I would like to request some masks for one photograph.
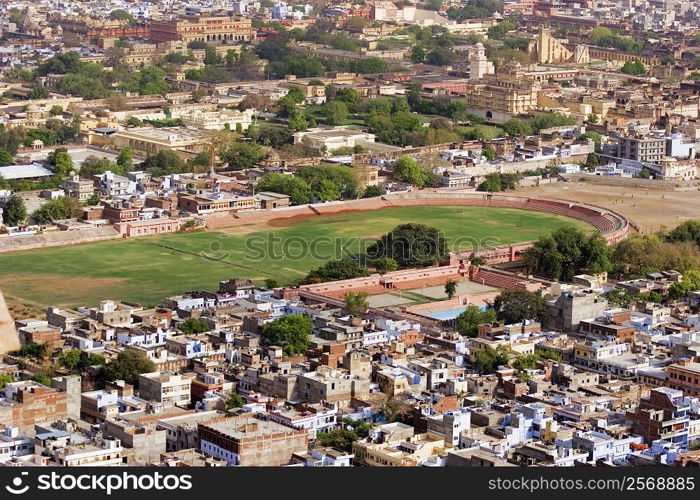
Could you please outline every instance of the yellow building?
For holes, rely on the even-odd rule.
[[[174,151],[185,160],[199,153],[209,149],[207,132],[181,127],[164,128],[160,129],[141,127],[118,131],[111,130],[99,131],[88,136],[90,144],[108,145],[120,150],[128,146],[137,154],[147,156],[166,150]]]
[[[450,446],[446,446],[443,436],[430,432],[426,432],[398,442],[380,443],[368,443],[360,441],[355,441],[352,448],[356,464],[371,467],[413,467],[420,466],[428,462],[439,460],[446,457],[448,450],[454,449]]]

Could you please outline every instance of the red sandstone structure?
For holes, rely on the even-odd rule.
[[[265,210],[241,211],[234,214],[227,213],[208,216],[205,220],[206,228],[220,228],[283,219],[289,219],[356,211],[373,210],[390,207],[413,206],[480,206],[538,211],[578,219],[593,225],[607,242],[611,244],[627,237],[631,224],[623,215],[602,207],[566,200],[534,198],[495,193],[488,193],[476,191],[462,192],[439,190],[389,194],[382,197],[312,205],[306,205]],[[492,263],[518,260],[518,256],[524,249],[529,248],[530,242],[491,250],[481,255]]]

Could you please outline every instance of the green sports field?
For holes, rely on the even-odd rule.
[[[465,251],[481,246],[530,241],[561,226],[573,225],[592,232],[593,227],[576,220],[543,213],[499,208],[442,206],[438,207],[400,207],[234,227],[228,230],[172,234],[41,249],[0,255],[0,288],[11,301],[40,309],[52,304],[64,307],[93,306],[103,299],[116,299],[155,305],[164,297],[195,289],[215,290],[219,280],[235,277],[254,279],[261,283],[267,278],[275,278],[281,284],[290,284],[301,278],[311,269],[330,259],[359,252],[377,238],[397,225],[406,222],[422,223],[440,228],[451,241]]]

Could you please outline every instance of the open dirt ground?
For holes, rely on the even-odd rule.
[[[552,184],[518,189],[518,194],[566,199],[595,204],[614,210],[625,216],[638,226],[641,232],[658,231],[663,225],[670,229],[688,219],[700,219],[700,191],[686,191],[667,189],[648,189],[632,187],[610,186],[606,185],[578,182],[565,183],[560,182]]]

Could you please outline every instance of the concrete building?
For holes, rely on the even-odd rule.
[[[485,46],[481,43],[477,43],[474,49],[469,51],[468,59],[469,65],[469,78],[473,80],[478,80],[482,78],[487,74],[491,74],[495,73],[495,68],[493,62],[489,61],[485,53]]]
[[[51,387],[60,391],[66,393],[66,404],[67,416],[75,419],[79,419],[81,414],[81,402],[82,380],[81,376],[77,375],[67,375],[58,377],[52,378],[51,383]]]
[[[618,157],[631,160],[648,163],[654,163],[658,162],[666,156],[666,139],[662,137],[661,138],[651,137],[621,137],[618,142]]]
[[[166,431],[161,429],[157,429],[154,424],[147,424],[143,425],[134,423],[124,420],[109,420],[104,423],[104,433],[118,441],[124,447],[123,455],[127,463],[133,465],[143,465],[156,462],[159,460],[161,454],[166,452]]]
[[[567,291],[562,293],[555,299],[546,302],[546,306],[548,310],[549,314],[545,323],[545,328],[555,329],[567,332],[574,332],[578,330],[581,320],[594,319],[602,315],[608,307],[608,301],[599,294],[590,290],[584,290],[582,291]]]
[[[666,368],[667,382],[667,386],[673,389],[681,390],[685,396],[700,397],[700,362],[681,361],[677,363],[670,365]]]
[[[201,451],[217,458],[225,460],[230,466],[278,466],[288,464],[294,454],[307,452],[309,433],[305,430],[297,430],[271,420],[264,415],[244,415],[239,417],[225,418],[206,424],[198,424],[199,447]]]
[[[89,180],[81,180],[77,174],[68,178],[64,179],[61,186],[64,190],[67,196],[75,198],[82,203],[87,201],[94,193],[94,183]]]
[[[154,372],[139,375],[139,396],[144,399],[161,402],[168,406],[178,405],[183,406],[189,405],[191,400],[191,379],[189,378],[166,371],[167,372]]]
[[[46,387],[31,381],[10,382],[5,385],[5,398],[0,400],[0,420],[6,427],[17,427],[22,432],[33,432],[36,424],[67,418],[67,393]]]
[[[295,144],[303,143],[314,149],[332,151],[346,147],[352,148],[358,145],[362,145],[375,142],[375,135],[369,133],[350,129],[344,126],[329,128],[313,128],[303,132],[297,132],[293,135]]]
[[[633,432],[642,436],[646,445],[660,439],[678,445],[682,451],[687,451],[689,441],[690,411],[693,400],[698,401],[694,398],[684,397],[682,391],[665,387],[651,389],[649,397],[641,399],[639,406],[632,411],[627,411],[627,419],[631,420]]]

